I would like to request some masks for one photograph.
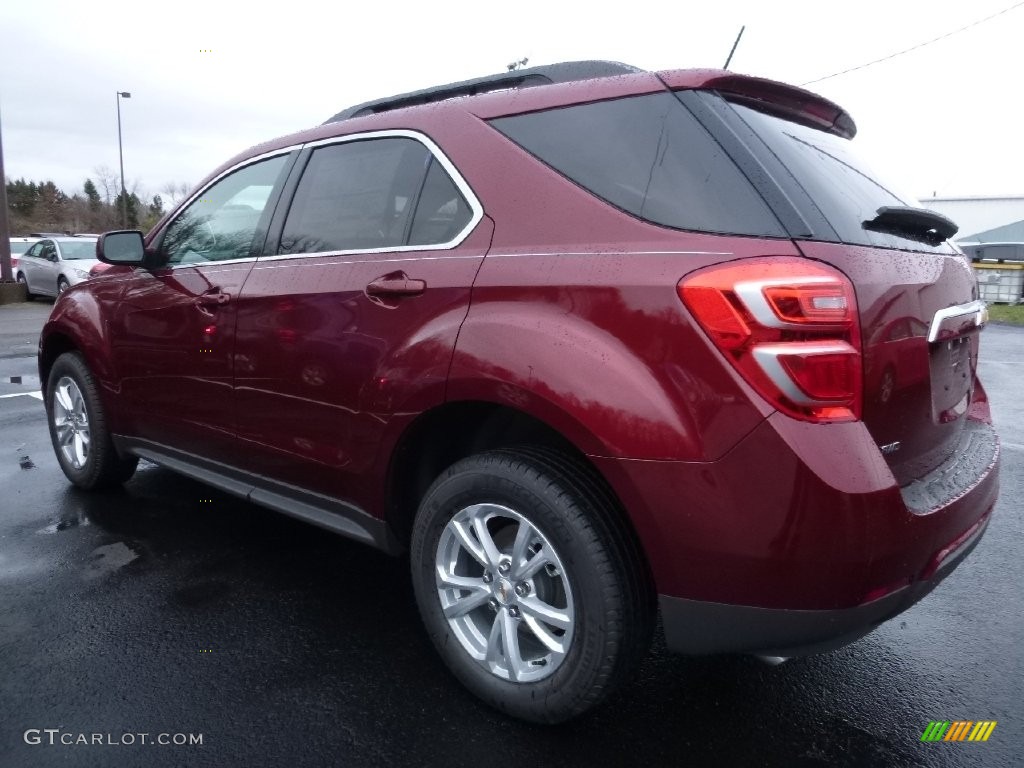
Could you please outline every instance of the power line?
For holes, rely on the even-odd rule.
[[[818,78],[801,84],[803,86],[810,85],[871,66],[919,49],[957,34],[996,18],[1024,5],[1024,0],[988,16],[957,29],[911,47],[872,61]]]

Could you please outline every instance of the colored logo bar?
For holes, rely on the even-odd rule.
[[[920,740],[925,742],[948,741],[987,741],[996,726],[997,721],[931,721],[922,734]]]

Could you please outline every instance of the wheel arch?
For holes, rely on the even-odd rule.
[[[422,414],[405,429],[395,445],[387,472],[385,514],[387,522],[403,546],[408,545],[419,502],[433,481],[447,468],[463,458],[489,450],[525,448],[554,450],[568,457],[585,471],[589,481],[608,497],[615,511],[617,534],[628,539],[643,567],[648,584],[653,588],[654,581],[651,567],[636,526],[627,512],[618,494],[580,446],[545,420],[505,404],[481,400],[448,401]]]
[[[50,372],[56,360],[63,354],[70,352],[81,352],[80,348],[70,335],[62,331],[53,331],[41,337],[38,360],[38,366],[41,389],[45,391]]]
[[[78,291],[62,296],[55,305],[50,318],[44,326],[40,338],[38,354],[38,365],[41,389],[45,392],[49,375],[53,365],[60,355],[69,352],[76,352],[80,354],[99,384],[99,393],[113,432],[120,432],[124,425],[115,404],[118,387],[118,380],[112,363],[109,334],[105,331],[107,327],[106,316],[101,305],[88,291]]]

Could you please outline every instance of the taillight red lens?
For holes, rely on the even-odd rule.
[[[862,392],[862,365],[856,301],[851,282],[840,272],[817,262],[786,257],[743,260],[705,269],[683,279],[676,288],[681,298],[713,342],[728,357],[745,379],[777,408],[795,417],[816,422],[847,421],[860,419]]]
[[[859,363],[859,356],[851,346],[849,350],[803,354],[799,352],[782,354],[779,358],[779,362],[800,389],[810,398],[817,400],[832,400],[847,401],[856,394],[857,374]]]
[[[702,318],[703,327],[721,349],[730,350],[742,347],[751,337],[750,330],[740,313],[723,292],[714,287],[699,285],[686,286],[684,300],[695,314]]]

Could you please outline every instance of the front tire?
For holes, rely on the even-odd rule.
[[[414,524],[410,556],[416,600],[429,636],[452,673],[481,700],[504,712],[532,722],[555,723],[573,718],[600,704],[630,677],[649,647],[654,618],[653,601],[645,570],[608,492],[591,470],[567,455],[542,449],[494,451],[466,458],[445,471],[426,492]]]
[[[67,279],[63,277],[58,278],[57,287],[58,296],[63,293],[70,288],[70,284]]]
[[[135,471],[139,460],[134,457],[121,458],[117,452],[108,429],[106,417],[99,395],[98,385],[80,353],[68,352],[59,356],[52,367],[47,381],[45,403],[52,444],[62,470],[73,484],[87,490],[95,490],[119,485],[129,479]]]

